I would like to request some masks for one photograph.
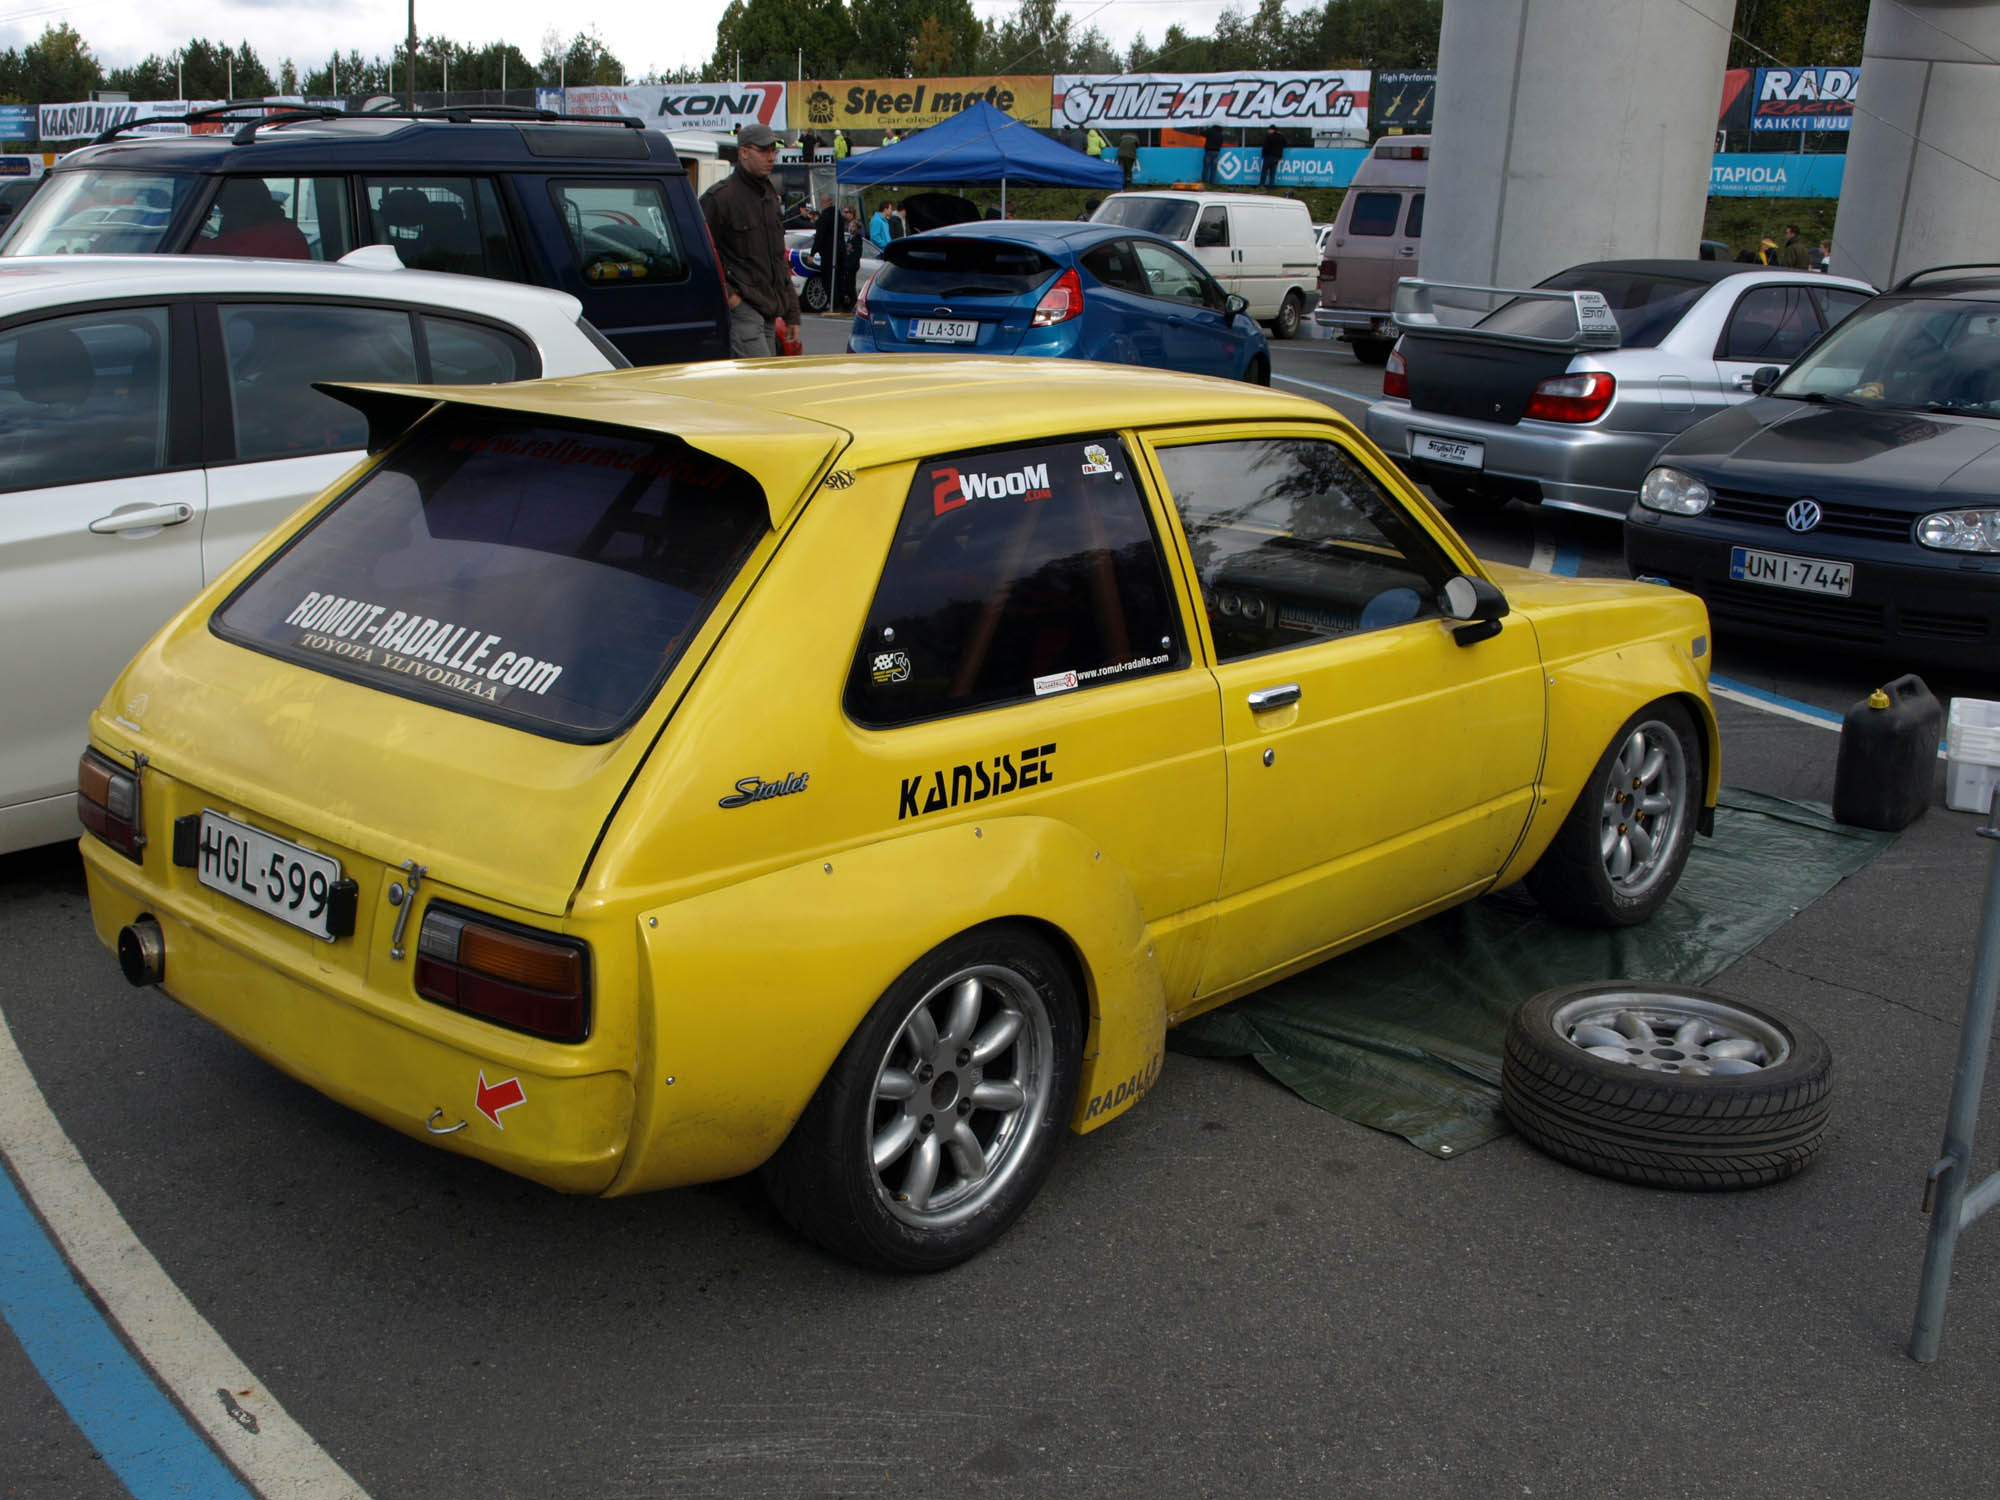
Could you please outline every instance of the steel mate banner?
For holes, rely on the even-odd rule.
[[[946,77],[856,80],[807,80],[789,84],[791,129],[795,131],[841,129],[912,131],[939,123],[980,100],[1030,126],[1047,127],[1050,121],[1050,79],[1049,75],[965,78]]]
[[[1861,67],[1814,66],[1794,68],[1758,68],[1750,121],[1751,130],[1850,130]]]
[[[694,129],[727,133],[750,123],[761,123],[777,131],[787,130],[787,84],[772,82],[607,86],[573,86],[563,90],[540,90],[538,98],[546,108],[560,108],[569,113],[604,116],[631,116],[661,130]]]
[[[1151,129],[1173,127],[1185,130],[1217,121],[1228,127],[1275,126],[1324,127],[1336,125],[1356,134],[1368,128],[1371,72],[1365,69],[1310,72],[1257,72],[1202,74],[1059,75],[1054,79],[1053,120],[1058,126]]]
[[[1437,74],[1434,70],[1376,71],[1370,90],[1369,113],[1374,130],[1427,133],[1432,127]]]
[[[64,140],[93,137],[112,127],[137,121],[176,117],[199,110],[217,107],[226,101],[214,100],[193,101],[93,102],[41,105],[38,114],[39,137],[43,140]],[[145,126],[137,134],[188,134],[188,126],[181,124]]]

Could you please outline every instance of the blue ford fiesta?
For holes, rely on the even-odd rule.
[[[996,221],[953,226],[893,241],[882,256],[884,264],[858,301],[849,350],[856,353],[937,351],[1071,358],[1152,366],[1269,384],[1271,364],[1265,333],[1245,312],[1244,298],[1227,293],[1203,267],[1162,237],[1118,225],[1054,221]]]

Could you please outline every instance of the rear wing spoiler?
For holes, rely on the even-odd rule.
[[[1561,291],[1458,284],[1404,277],[1396,285],[1392,315],[1400,331],[1421,335],[1433,333],[1533,349],[1583,351],[1617,349],[1621,343],[1621,331],[1602,293],[1588,290]],[[1539,333],[1475,325],[1503,307],[1522,300],[1556,304],[1568,310],[1567,321],[1551,307],[1550,317],[1536,321],[1554,325],[1555,332]]]

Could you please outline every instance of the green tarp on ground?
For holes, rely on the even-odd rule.
[[[1516,1007],[1545,988],[1593,979],[1632,978],[1700,984],[1710,980],[1798,911],[1879,854],[1895,836],[1836,824],[1825,807],[1725,787],[1716,810],[1714,838],[1697,839],[1684,876],[1670,901],[1645,924],[1613,932],[1579,929],[1548,918],[1519,886],[1441,914],[1185,1024],[1168,1035],[1174,1051],[1213,1057],[1247,1056],[1301,1097],[1330,1112],[1396,1134],[1440,1157],[1459,1155],[1506,1132],[1499,1087],[1504,1031]]]

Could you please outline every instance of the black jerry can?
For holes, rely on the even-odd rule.
[[[1843,718],[1833,801],[1834,817],[1841,823],[1894,832],[1907,826],[1925,811],[1931,798],[1943,717],[1942,706],[1919,677],[1910,673],[1883,686],[1848,710]]]

